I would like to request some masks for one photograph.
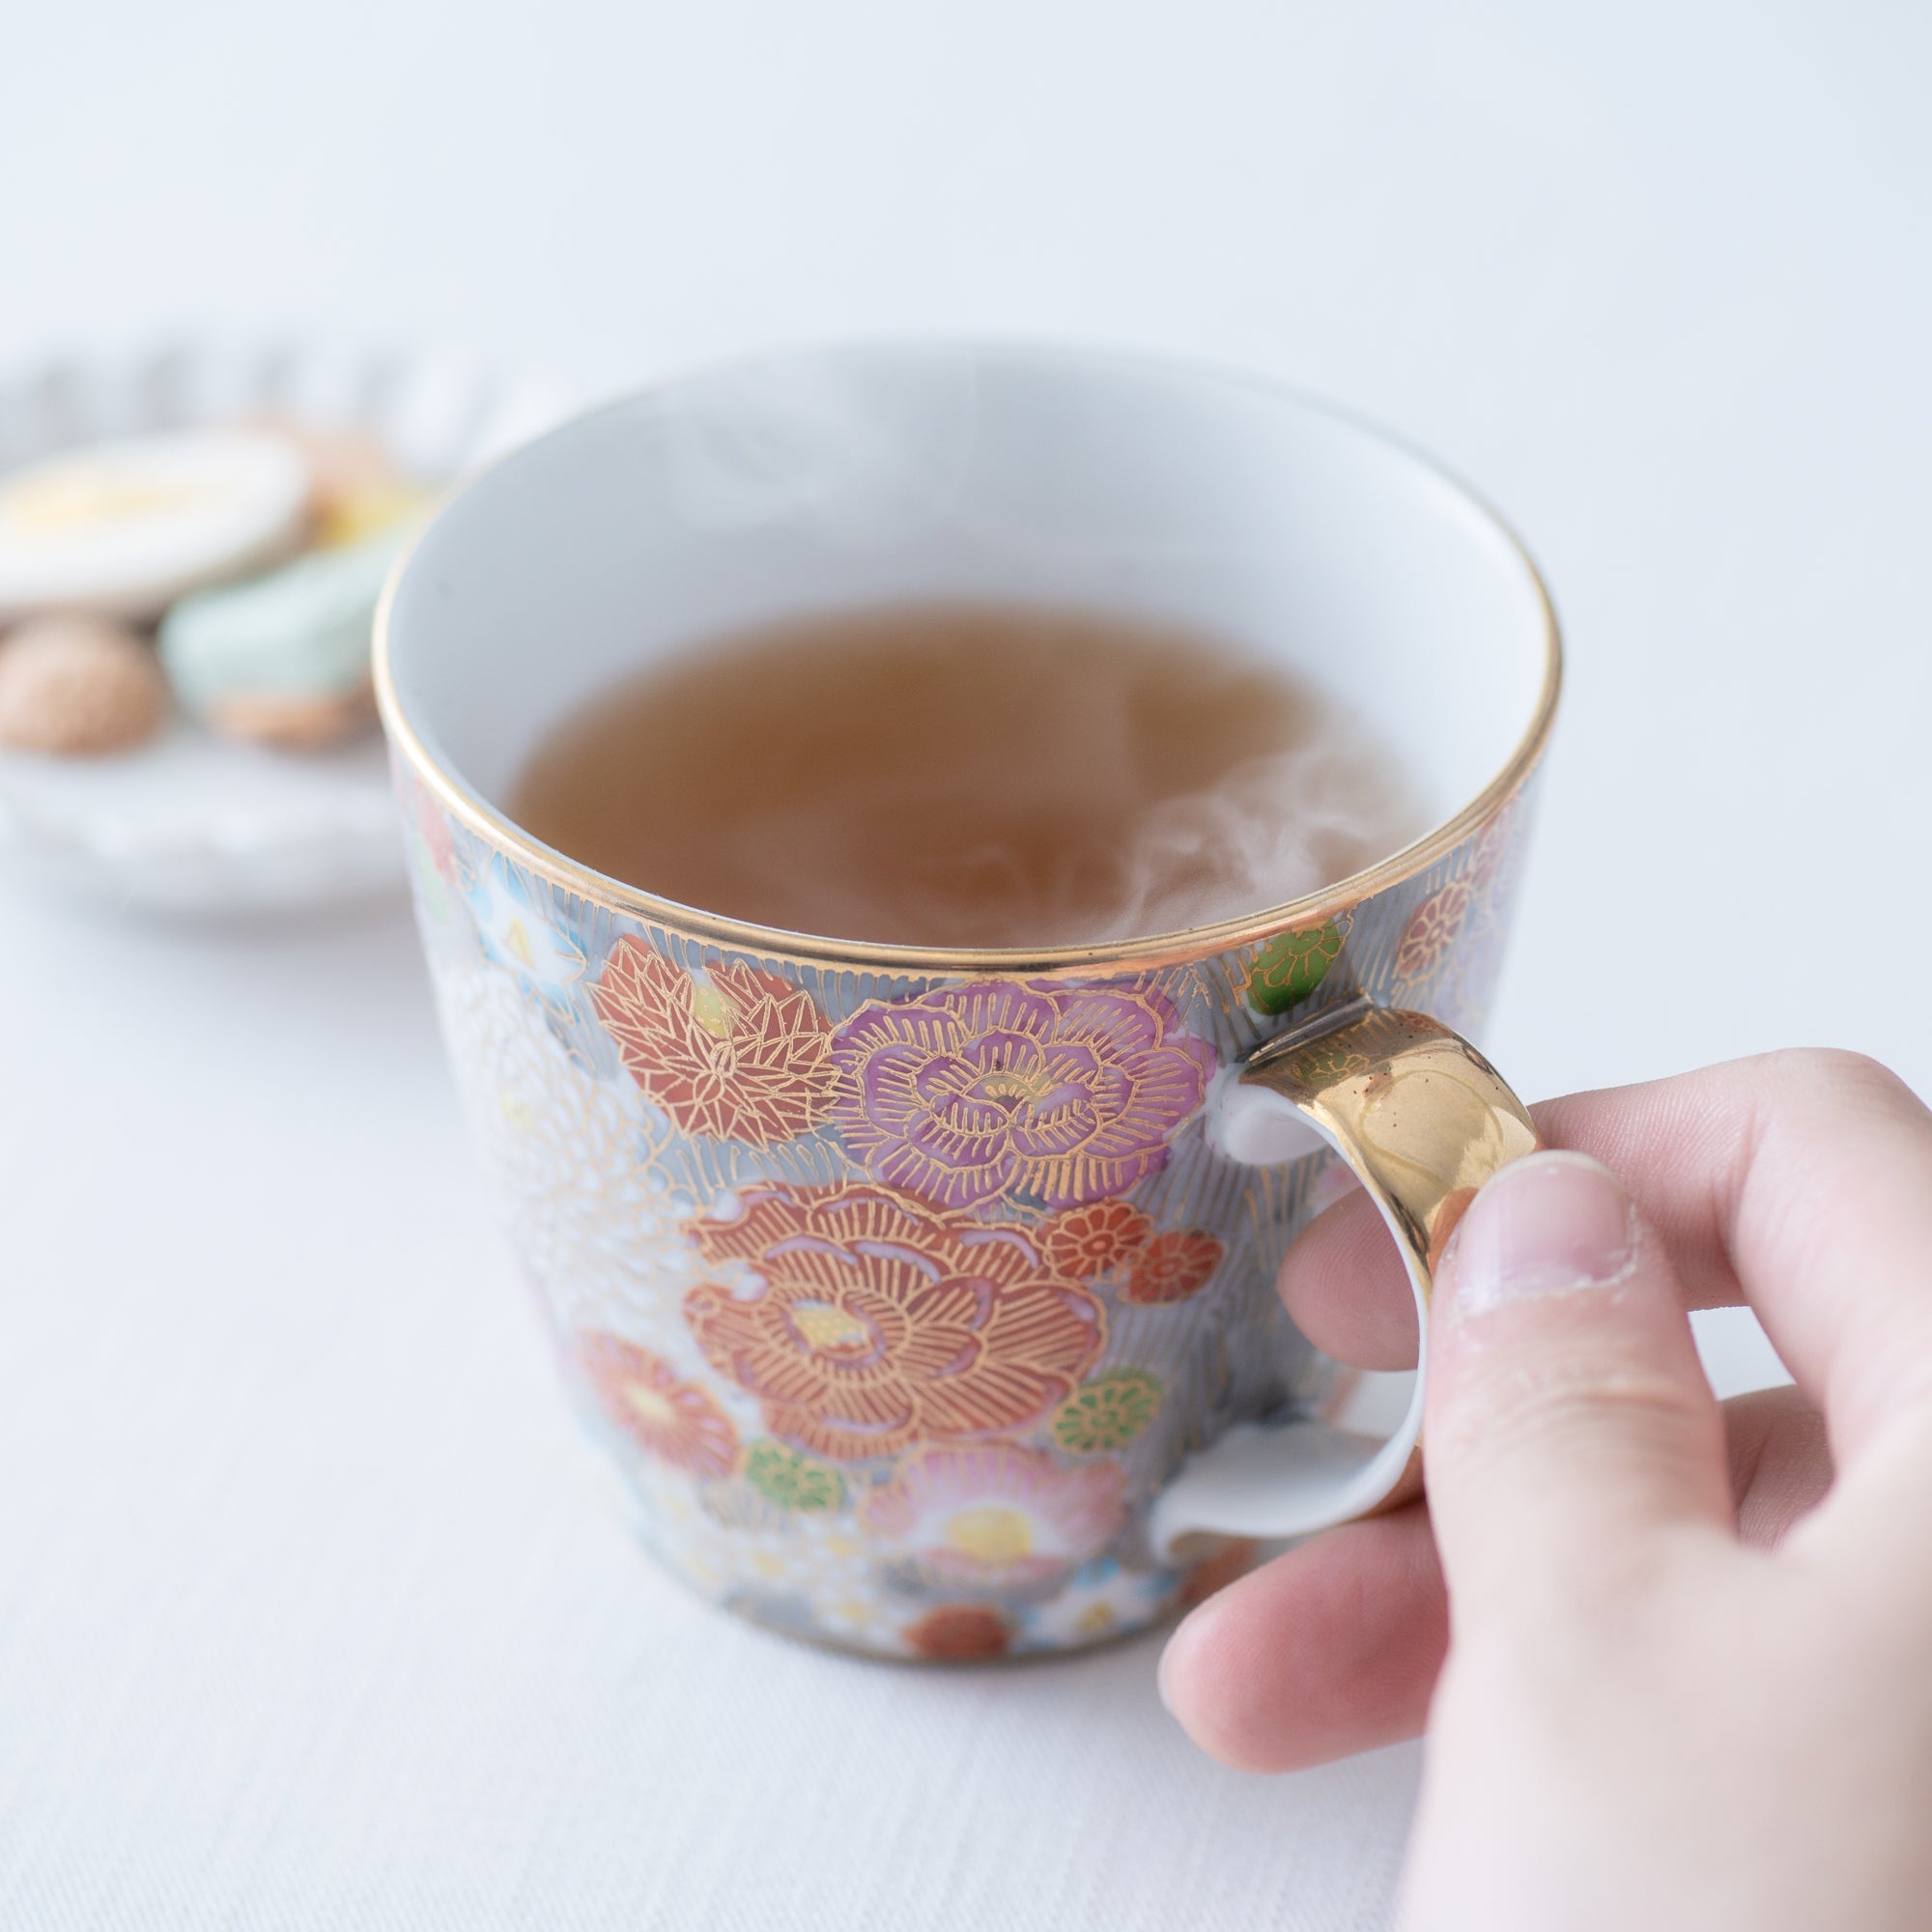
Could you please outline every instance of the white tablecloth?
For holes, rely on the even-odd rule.
[[[1923,843],[1932,806],[1923,551],[1932,517],[1925,14],[1883,2],[1821,10],[1649,0],[1611,9],[981,0],[981,5],[442,6],[409,0],[297,12],[186,1],[14,11],[0,70],[0,355],[205,322],[464,337],[600,385],[781,339],[910,327],[988,328],[1132,343],[1254,365],[1336,396],[1436,447],[1512,513],[1553,579],[1574,651],[1572,681],[1493,1051],[1528,1094],[1640,1076],[1793,1039],[1861,1045],[1932,1085]],[[874,1666],[799,1649],[704,1609],[645,1567],[567,1421],[459,1138],[412,936],[400,909],[225,931],[132,922],[0,895],[0,1925],[40,1932],[171,1928],[1081,1928],[1376,1927],[1385,1923],[1418,1760],[1409,1748],[1283,1780],[1248,1780],[1196,1757],[1159,1710],[1149,1641],[1070,1662],[960,1675]],[[1747,1322],[1718,1321],[1706,1340],[1727,1386],[1776,1373]]]

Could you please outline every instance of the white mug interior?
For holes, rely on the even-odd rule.
[[[393,584],[385,620],[386,672],[395,712],[455,789],[497,824],[525,761],[553,726],[626,673],[710,638],[789,615],[910,599],[974,599],[1074,605],[1184,625],[1290,668],[1357,715],[1394,753],[1435,828],[1457,815],[1510,767],[1547,707],[1551,621],[1540,580],[1509,530],[1461,485],[1416,452],[1320,403],[1244,379],[1126,355],[1028,346],[903,345],[796,352],[665,384],[570,422],[479,476],[432,522]]]

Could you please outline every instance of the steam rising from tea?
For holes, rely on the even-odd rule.
[[[892,607],[792,621],[665,660],[609,690],[544,740],[519,781],[511,811],[539,839],[608,875],[689,906],[771,926],[847,939],[949,947],[1052,947],[1154,934],[1251,913],[1311,893],[1402,847],[1425,823],[1391,753],[1305,683],[1206,638],[1067,610],[960,605]]]

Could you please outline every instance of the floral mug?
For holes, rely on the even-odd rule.
[[[623,1476],[648,1547],[701,1593],[781,1631],[892,1658],[974,1659],[1071,1648],[1144,1627],[1233,1572],[1259,1538],[1308,1532],[1373,1508],[1404,1478],[1419,1433],[1420,1375],[1370,1392],[1298,1335],[1272,1290],[1289,1240],[1356,1172],[1395,1231],[1424,1310],[1430,1269],[1457,1214],[1489,1171],[1535,1144],[1526,1116],[1463,1034],[1478,1028],[1494,980],[1560,671],[1555,623],[1536,571],[1495,517],[1421,457],[1315,403],[1231,377],[1071,350],[944,345],[814,351],[680,381],[581,418],[500,462],[444,507],[396,574],[378,629],[378,683],[411,844],[418,914],[450,1055],[511,1244],[544,1309],[569,1390]],[[763,929],[624,886],[538,842],[503,808],[522,762],[554,723],[648,657],[782,615],[915,597],[1072,603],[1183,622],[1273,655],[1373,721],[1437,819],[1410,847],[1309,899],[1190,931],[1043,952],[955,952]],[[1377,1406],[1402,1416],[1384,1440],[1363,1431]]]

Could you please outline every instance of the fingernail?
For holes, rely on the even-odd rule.
[[[1157,1666],[1156,1689],[1161,1704],[1171,1717],[1175,1715],[1168,1683],[1168,1661],[1172,1638],[1163,1647]]]
[[[1530,1155],[1505,1168],[1486,1184],[1455,1232],[1438,1271],[1458,1311],[1474,1313],[1520,1300],[1615,1285],[1630,1273],[1635,1261],[1636,1234],[1633,1208],[1617,1178],[1589,1157],[1562,1151]]]

